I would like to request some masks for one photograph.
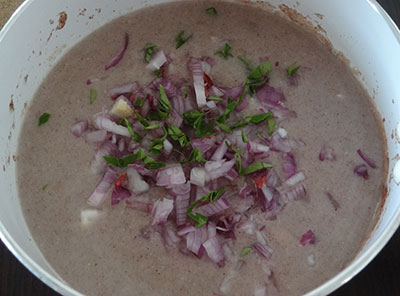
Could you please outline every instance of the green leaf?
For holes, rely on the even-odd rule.
[[[238,171],[241,176],[242,174],[242,159],[241,161],[242,154],[240,150],[235,148],[232,149],[236,152],[235,153],[234,157],[236,166]]]
[[[197,200],[189,207],[187,211],[187,215],[195,221],[197,222],[196,227],[200,227],[207,223],[208,219],[208,217],[206,217],[198,213],[193,213],[193,210],[198,203],[208,201],[211,203],[213,203],[225,193],[225,189],[218,189],[208,193],[198,200]]]
[[[48,121],[51,116],[49,113],[43,113],[39,118],[38,122],[38,126],[40,126],[44,124]]]
[[[224,99],[219,97],[211,96],[210,95],[207,99],[210,101],[224,101]]]
[[[92,89],[90,89],[90,104],[91,104],[96,100],[97,94],[96,90]]]
[[[245,256],[251,252],[252,252],[253,249],[250,247],[245,247],[247,248],[243,248],[241,252],[240,257],[244,257]]]
[[[153,155],[158,156],[160,155],[160,152],[163,148],[163,144],[167,136],[167,132],[165,128],[163,128],[164,135],[160,138],[157,138],[153,140],[150,146],[149,152],[153,154]]]
[[[137,153],[129,155],[123,158],[117,158],[108,156],[104,156],[104,158],[109,164],[122,168],[126,167],[130,164],[134,163],[135,161],[139,159],[144,165],[145,163],[145,168],[149,169],[150,170],[154,170],[165,166],[166,164],[162,162],[156,161],[152,158],[146,155],[146,154],[142,149],[138,149]]]
[[[263,77],[269,73],[272,67],[271,63],[268,61],[266,61],[258,66],[252,71],[248,77],[248,79],[252,80],[259,79]]]
[[[147,63],[149,63],[150,62],[152,57],[155,52],[156,45],[149,43],[147,43],[144,48],[145,53],[145,57],[144,58]]]
[[[139,157],[135,154],[131,154],[123,158],[119,158],[107,156],[104,156],[104,159],[110,164],[114,166],[122,168],[126,167],[130,164],[134,163],[138,158]]]
[[[294,76],[298,70],[299,70],[301,66],[299,65],[300,66],[296,66],[297,62],[296,61],[292,63],[287,69],[287,70],[289,76]]]
[[[172,125],[168,126],[168,135],[175,141],[179,143],[181,147],[185,147],[189,145],[190,143],[190,138],[183,133],[176,125]]]
[[[233,129],[239,128],[247,125],[250,123],[258,124],[262,122],[267,119],[271,118],[272,114],[273,113],[269,112],[267,113],[263,113],[251,116],[248,116],[243,119],[231,127]]]
[[[145,130],[149,130],[156,129],[160,127],[160,123],[157,123],[150,125],[144,128]]]
[[[136,116],[139,121],[144,127],[148,127],[149,126],[149,122],[134,109],[133,110]]]
[[[163,162],[158,161],[155,161],[145,164],[145,168],[149,170],[155,170],[166,166],[167,165]]]
[[[224,111],[224,114],[220,116],[219,116],[215,119],[220,123],[225,123],[225,122],[230,116],[230,115],[234,110],[239,103],[239,100],[233,100],[230,98],[228,98],[228,103]]]
[[[160,121],[161,119],[161,118],[158,112],[157,112],[153,110],[151,110],[148,115],[149,116],[147,116],[149,120],[154,121],[154,120],[156,121]]]
[[[46,191],[46,190],[48,186],[48,184],[46,184],[42,186],[42,190],[45,191]]]
[[[142,107],[144,102],[143,99],[142,100],[139,96],[138,98],[136,98],[134,105],[138,107]]]
[[[196,122],[198,123],[199,119],[200,119],[204,116],[204,112],[202,111],[196,110],[192,110],[183,113],[184,120],[186,124],[195,128]]]
[[[227,43],[225,43],[224,48],[221,49],[216,52],[215,54],[218,54],[222,56],[226,59],[230,58],[228,57],[233,57],[233,56],[230,51],[231,51],[231,46]]]
[[[239,56],[238,55],[238,59],[243,62],[246,66],[246,67],[249,71],[253,71],[254,67],[251,61],[245,57]]]
[[[267,120],[269,134],[271,137],[273,133],[275,128],[276,122],[274,118],[270,117]]]
[[[170,102],[165,91],[164,87],[161,84],[160,87],[160,98],[158,101],[159,105],[158,110],[159,116],[160,114],[161,119],[165,119],[165,118],[169,117],[172,107]]]
[[[157,77],[161,77],[162,75],[162,74],[160,70],[155,70],[154,73]]]
[[[206,162],[204,158],[203,152],[199,149],[198,148],[194,148],[191,152],[188,159],[185,161],[183,162],[191,162],[189,163],[197,162],[202,165],[203,164]]]
[[[263,140],[263,138],[260,132],[257,132],[256,134],[259,139]]]
[[[122,118],[121,121],[121,125],[123,125],[127,127],[129,132],[131,135],[133,141],[135,142],[139,142],[143,139],[142,138],[139,134],[134,131],[131,124],[126,118]]]
[[[206,13],[210,15],[215,16],[218,14],[216,9],[214,7],[210,7],[206,9]]]
[[[189,93],[189,92],[188,88],[186,88],[183,90],[184,94],[184,98],[187,98]]]
[[[231,132],[232,134],[232,129],[226,124],[221,122],[215,121],[215,122],[221,130],[225,132],[230,134]]]
[[[248,143],[248,138],[244,131],[242,130],[241,132],[242,140],[244,143]]]
[[[196,110],[192,110],[183,113],[184,120],[186,124],[194,128],[195,132],[195,137],[200,138],[212,135],[215,128],[214,125],[206,123],[203,119],[204,113],[203,111]]]
[[[183,29],[182,31],[179,32],[175,39],[176,43],[176,49],[180,48],[181,46],[191,39],[193,35],[190,35],[186,37],[185,38],[184,33],[185,33]]]
[[[242,175],[248,175],[253,173],[259,170],[266,168],[270,168],[275,167],[275,165],[261,162],[254,162],[251,164],[243,170],[242,171]]]

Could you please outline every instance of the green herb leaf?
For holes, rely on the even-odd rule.
[[[185,147],[189,145],[190,143],[190,138],[183,133],[176,125],[172,125],[168,126],[168,135],[175,141],[179,143],[181,147]]]
[[[236,166],[238,171],[241,176],[242,174],[242,159],[241,161],[242,154],[240,150],[235,148],[232,149],[236,152],[235,153],[234,157]]]
[[[126,167],[130,164],[134,163],[135,161],[139,159],[143,163],[145,164],[145,168],[149,169],[150,170],[154,170],[165,166],[166,164],[162,162],[156,161],[152,158],[146,155],[146,154],[142,149],[138,149],[137,153],[129,155],[123,158],[117,158],[108,156],[104,156],[104,158],[109,164],[122,168]]]
[[[243,62],[246,66],[246,67],[249,71],[253,71],[254,67],[251,61],[245,57],[239,56],[238,55],[238,59]]]
[[[239,100],[233,100],[230,98],[228,98],[228,103],[224,111],[224,114],[220,116],[218,116],[216,120],[221,123],[225,123],[225,122],[229,117],[232,112],[236,107],[239,103]]]
[[[244,143],[248,143],[248,138],[244,131],[242,130],[241,132],[242,140]]]
[[[252,71],[248,77],[248,79],[252,80],[259,79],[263,77],[269,73],[272,67],[271,63],[268,61],[266,61],[258,66]]]
[[[251,164],[243,170],[242,171],[242,175],[248,175],[253,173],[259,170],[266,168],[270,168],[275,167],[275,165],[261,162],[254,162]]]
[[[149,43],[147,43],[144,48],[145,53],[145,57],[144,58],[147,63],[149,63],[150,62],[152,57],[155,52],[156,45]]]
[[[96,100],[97,94],[96,90],[92,89],[90,89],[90,104],[91,104]]]
[[[196,110],[192,110],[183,113],[184,120],[186,124],[193,127],[194,128],[196,128],[196,124],[198,124],[199,120],[200,119],[204,116],[204,112],[202,111]]]
[[[216,9],[214,7],[210,7],[206,9],[206,13],[210,15],[215,16],[218,14]]]
[[[42,186],[42,190],[45,191],[46,191],[46,190],[48,186],[48,184],[46,184]]]
[[[163,128],[164,135],[160,138],[154,139],[151,144],[149,151],[154,155],[159,156],[160,154],[160,152],[163,148],[163,144],[167,136],[167,132],[165,128]]]
[[[224,101],[224,99],[219,97],[211,96],[209,96],[208,99],[210,101]]]
[[[108,156],[104,156],[104,159],[110,164],[114,166],[122,168],[126,167],[130,164],[134,163],[138,158],[139,157],[135,154],[131,154],[133,155],[129,155],[123,158],[119,158]]]
[[[133,110],[136,116],[139,121],[144,127],[148,127],[149,126],[149,122],[134,109]]]
[[[231,46],[227,43],[225,43],[224,48],[219,50],[214,54],[217,54],[221,55],[226,59],[230,58],[228,57],[233,57],[233,56],[230,51],[231,50]]]
[[[195,130],[195,137],[200,138],[210,136],[212,135],[215,128],[214,125],[213,125],[206,123],[203,119],[204,113],[203,111],[195,110],[191,110],[193,111],[188,111],[183,113],[183,116],[186,124],[194,128]]]
[[[186,88],[183,90],[184,94],[184,98],[187,98],[189,93],[189,92],[188,88]]]
[[[176,43],[176,49],[180,48],[181,46],[191,39],[193,35],[192,35],[185,37],[184,36],[184,32],[185,34],[184,30],[183,30],[179,32],[175,39]]]
[[[157,161],[153,161],[155,162],[152,162],[145,164],[145,168],[149,170],[155,170],[166,166],[167,165],[163,162]]]
[[[134,105],[138,107],[142,107],[144,102],[143,99],[142,100],[139,96],[138,99],[137,97],[134,103]]]
[[[231,132],[232,134],[232,131],[230,127],[226,124],[221,122],[215,121],[215,122],[221,130],[225,132],[230,134]]]
[[[156,129],[160,127],[160,123],[157,123],[150,125],[144,128],[145,130],[149,130]]]
[[[148,115],[149,116],[147,116],[149,120],[154,121],[160,121],[161,119],[161,118],[158,112],[157,112],[153,110],[151,110]]]
[[[139,134],[134,131],[131,124],[126,118],[122,118],[121,120],[121,124],[127,127],[130,134],[131,134],[133,142],[139,142],[143,139],[142,138]]]
[[[260,132],[257,132],[256,134],[258,138],[263,140],[263,138]]]
[[[208,201],[211,203],[213,203],[225,193],[225,189],[219,189],[212,191],[205,195],[203,197],[196,201],[189,207],[187,211],[187,215],[195,221],[197,222],[196,227],[200,227],[207,223],[208,219],[208,217],[206,217],[198,213],[194,213],[192,212],[196,205],[200,203],[200,202],[204,202]]]
[[[165,118],[169,117],[172,107],[170,102],[165,91],[165,90],[161,84],[160,87],[160,98],[158,101],[159,105],[158,110],[159,116],[160,114],[161,119],[165,119]]]
[[[299,70],[301,66],[299,65],[300,66],[296,66],[297,62],[296,61],[292,63],[287,69],[287,70],[289,76],[294,76],[298,70]]]
[[[243,248],[241,252],[240,257],[244,257],[245,256],[251,252],[252,252],[253,249],[250,247],[245,247],[247,248]]]
[[[48,121],[51,116],[49,113],[44,113],[39,117],[38,126],[40,126],[44,124]]]
[[[199,149],[198,148],[194,148],[191,152],[189,156],[188,160],[184,161],[185,163],[188,162],[197,162],[202,165],[203,164],[206,162],[204,158],[203,152]]]
[[[162,74],[160,70],[155,70],[154,73],[157,77],[161,77],[162,75]]]
[[[269,134],[271,137],[273,133],[275,128],[276,122],[274,118],[270,117],[267,120]]]
[[[258,124],[267,119],[271,118],[272,114],[271,112],[267,112],[269,113],[264,113],[246,117],[231,127],[233,129],[242,127],[247,125],[250,123]]]

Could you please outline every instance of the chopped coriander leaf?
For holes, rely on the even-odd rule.
[[[246,82],[245,82],[240,96],[238,101],[240,102],[237,104],[241,104],[240,103],[244,97],[248,86],[248,82],[250,81],[246,80]]]
[[[157,77],[161,77],[162,75],[162,74],[160,70],[155,70],[154,73]]]
[[[218,14],[216,9],[214,7],[210,7],[206,9],[206,13],[210,15],[215,16]]]
[[[204,158],[203,152],[199,149],[198,148],[194,148],[191,152],[187,161],[184,162],[197,162],[202,165],[203,164],[206,162]]]
[[[226,124],[221,122],[215,121],[215,122],[221,130],[227,133],[232,133],[232,131],[230,127]]]
[[[90,104],[91,104],[96,100],[97,94],[96,90],[92,89],[90,89]]]
[[[183,133],[176,125],[172,125],[168,126],[168,135],[175,141],[179,143],[181,147],[185,147],[189,145],[190,143],[190,138]]]
[[[202,118],[200,118],[199,123],[196,127],[195,132],[195,137],[198,138],[202,138],[214,135],[215,134],[214,132],[215,128],[214,125],[210,124],[204,122]]]
[[[248,143],[248,138],[244,131],[242,130],[241,132],[242,140],[244,143]]]
[[[296,61],[292,63],[287,69],[287,70],[289,76],[294,76],[298,70],[299,70],[301,66],[299,65],[300,66],[296,66],[297,62]]]
[[[250,123],[258,124],[267,119],[271,117],[269,116],[272,116],[272,113],[270,112],[266,113],[263,113],[251,116],[248,116],[243,119],[242,120],[231,127],[233,129],[242,127],[247,125]]]
[[[158,156],[160,155],[160,152],[163,148],[163,144],[167,136],[167,132],[165,128],[163,128],[164,135],[160,138],[154,139],[151,144],[149,150],[153,155]]]
[[[180,151],[176,149],[173,149],[174,152],[178,153],[181,157],[181,158],[180,162],[183,163],[187,162],[187,160],[184,154]]]
[[[142,149],[138,149],[137,153],[129,155],[123,158],[119,158],[107,156],[104,156],[104,158],[109,164],[122,168],[126,167],[130,164],[134,163],[135,161],[139,159],[144,165],[145,163],[145,168],[149,169],[150,170],[154,170],[165,166],[166,164],[162,162],[156,161],[152,158],[146,155],[146,154]]]
[[[44,113],[39,117],[38,126],[40,126],[44,124],[48,121],[51,116],[49,113]]]
[[[273,133],[275,128],[276,122],[274,118],[270,117],[267,119],[268,129],[269,134],[271,137]]]
[[[145,57],[144,58],[147,63],[149,63],[150,62],[152,57],[155,52],[156,45],[149,43],[147,43],[144,48],[145,53]]]
[[[179,32],[175,39],[176,43],[176,49],[180,48],[181,46],[191,39],[193,35],[190,35],[186,37],[184,37],[184,32],[185,34],[184,30],[183,30]]]
[[[233,57],[233,56],[230,51],[231,50],[231,46],[227,43],[225,43],[224,48],[219,50],[214,54],[217,54],[221,55],[226,59],[230,58],[228,57]]]
[[[134,163],[138,158],[139,157],[135,154],[131,154],[123,158],[119,158],[107,156],[104,156],[104,159],[110,164],[114,166],[122,168],[126,167],[130,164]]]
[[[143,98],[142,100],[139,96],[138,99],[137,97],[134,103],[134,105],[138,107],[142,107],[144,102],[143,103]]]
[[[144,128],[145,130],[149,130],[156,129],[160,127],[160,124],[159,123],[155,123],[155,124],[150,125]]]
[[[186,124],[193,127],[194,128],[196,128],[196,124],[198,124],[199,119],[200,119],[204,116],[204,112],[203,111],[195,110],[190,110],[192,111],[187,111],[183,113],[183,116]]]
[[[131,135],[133,141],[135,142],[139,142],[143,139],[142,138],[139,134],[134,131],[131,124],[126,118],[122,118],[121,120],[121,124],[127,127],[129,132]]]
[[[184,98],[187,98],[188,96],[189,91],[188,88],[186,88],[182,91],[184,92]]]
[[[256,134],[258,138],[263,139],[263,138],[260,132],[257,132]]]
[[[246,66],[246,67],[249,71],[253,71],[254,69],[254,67],[251,61],[245,57],[239,56],[238,55],[238,59],[243,62]]]
[[[196,227],[200,227],[207,223],[208,219],[209,218],[204,216],[199,213],[194,213],[192,212],[196,205],[200,203],[200,202],[204,202],[208,201],[211,203],[213,203],[225,193],[225,189],[219,189],[212,191],[202,197],[198,200],[197,200],[189,207],[187,211],[187,215],[195,221],[197,222]]]
[[[192,111],[188,111],[183,113],[183,116],[186,124],[194,128],[195,132],[195,137],[197,138],[201,138],[205,137],[210,136],[212,135],[215,128],[214,125],[206,123],[203,119],[204,113],[203,111],[193,110]]]
[[[221,123],[225,123],[225,122],[229,117],[231,113],[236,107],[239,103],[239,100],[233,100],[230,98],[228,98],[228,103],[224,111],[224,114],[220,116],[218,116],[216,120]]]
[[[159,116],[158,112],[156,112],[153,110],[151,110],[148,115],[149,116],[147,116],[149,120],[154,121],[152,120],[160,121],[161,119],[160,114]]]
[[[48,185],[49,184],[46,184],[42,186],[42,190],[45,191],[47,189]]]
[[[240,257],[243,257],[250,253],[253,249],[250,247],[245,247],[247,248],[243,248],[241,252]]]
[[[149,126],[149,122],[134,109],[133,110],[134,112],[139,121],[144,127],[148,127]]]
[[[266,61],[258,66],[252,71],[248,77],[248,79],[253,80],[259,79],[267,75],[270,71],[272,67],[271,63],[268,61]]]
[[[235,153],[234,157],[236,166],[238,171],[241,176],[242,174],[242,159],[241,161],[242,154],[240,150],[235,148],[232,149],[236,152]]]
[[[224,99],[219,97],[211,96],[210,97],[209,95],[208,100],[213,101],[224,101]]]
[[[157,161],[153,161],[155,162],[152,162],[145,164],[145,168],[149,170],[155,170],[166,166],[167,165],[163,162]]]
[[[165,91],[165,90],[161,84],[160,87],[160,98],[158,101],[159,105],[158,110],[159,116],[160,114],[161,119],[165,119],[165,118],[169,117],[172,107],[170,102]]]
[[[254,162],[248,166],[243,170],[242,171],[242,175],[248,175],[253,173],[259,170],[266,168],[271,168],[275,166],[276,165],[260,162]]]
[[[252,80],[248,82],[249,90],[250,94],[253,96],[256,92],[256,88],[259,86],[263,85],[267,80],[268,79],[260,79],[256,80]]]

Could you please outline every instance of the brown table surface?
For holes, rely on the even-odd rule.
[[[348,283],[330,295],[333,296],[362,295],[365,296],[400,296],[400,229],[398,229],[394,236],[379,255],[360,273]],[[33,275],[11,254],[0,240],[0,296],[57,296],[58,294],[44,284]],[[3,25],[10,15],[22,1],[20,0],[0,0],[0,27]],[[400,28],[400,0],[377,0],[386,10],[397,24]]]

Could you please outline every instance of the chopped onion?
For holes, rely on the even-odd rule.
[[[248,148],[249,153],[265,153],[269,152],[270,148],[268,146],[258,143],[254,141],[248,141],[247,146],[247,150]]]
[[[197,148],[203,152],[203,154],[205,153],[213,147],[213,143],[215,142],[211,142],[211,143],[204,138],[197,138],[191,140],[191,144],[193,148]]]
[[[174,206],[174,201],[170,199],[165,198],[156,201],[153,206],[151,215],[152,217],[152,221],[151,225],[154,225],[165,224],[167,220],[169,215],[172,211]]]
[[[336,160],[336,155],[333,148],[329,146],[325,145],[324,145],[321,150],[319,156],[320,161],[329,160],[327,161],[332,161]]]
[[[205,182],[209,179],[208,176],[208,175],[205,169],[201,167],[195,167],[191,169],[190,178],[190,183],[203,187],[205,186]]]
[[[229,144],[230,146],[230,141],[226,139],[224,140],[223,140],[214,153],[211,158],[211,160],[216,161],[222,160],[224,156],[228,149]]]
[[[149,185],[143,180],[141,175],[139,174],[137,170],[132,167],[128,167],[127,171],[128,183],[128,188],[133,192],[137,194],[140,194],[149,190]]]
[[[191,57],[190,57],[188,61],[188,67],[191,72],[192,72],[193,80],[193,84],[196,96],[196,101],[199,108],[201,108],[207,105],[205,90],[205,87],[203,75],[203,70],[201,61],[195,58]]]
[[[131,199],[130,200],[126,200],[126,204],[128,208],[134,209],[137,210],[150,214],[152,210],[153,206],[153,203],[148,201],[135,200]]]
[[[359,148],[357,151],[357,152],[362,159],[372,168],[377,168],[377,167],[374,162],[367,157]]]
[[[290,178],[296,174],[297,168],[295,160],[293,154],[289,153],[284,153],[283,156],[283,174],[286,180]]]
[[[107,131],[105,130],[98,130],[90,132],[89,132],[85,134],[85,140],[89,143],[95,143],[104,142],[107,138]]]
[[[361,164],[356,166],[353,171],[354,173],[355,174],[365,179],[366,181],[369,178],[368,169],[366,165],[365,164]]]
[[[129,36],[126,32],[125,35],[124,45],[120,53],[116,56],[111,59],[105,66],[105,70],[107,70],[111,68],[112,67],[116,66],[122,59],[127,49],[129,42]]]
[[[135,92],[139,90],[140,86],[137,82],[133,82],[135,83],[131,83],[125,84],[121,86],[115,87],[109,90],[108,93],[111,98],[115,99],[121,95],[123,94],[127,94]]]
[[[113,169],[109,167],[108,168],[101,180],[91,195],[88,200],[88,204],[95,207],[99,206],[100,204],[103,200],[107,192],[108,192],[112,185],[114,183],[118,176],[117,172]]]
[[[191,185],[189,181],[187,181],[187,182],[183,184],[177,185],[172,186],[169,190],[169,193],[173,196],[183,195],[190,194],[191,189]]]
[[[172,246],[176,244],[181,240],[179,236],[177,235],[175,231],[168,227],[164,227],[162,230],[161,234],[164,242],[166,246]]]
[[[268,85],[269,84],[264,84],[263,86],[258,88],[256,92],[256,95],[260,102],[263,103],[275,104],[280,102],[284,100],[284,96],[282,92],[278,91],[274,88]]]
[[[224,259],[224,255],[222,247],[217,237],[215,236],[214,236],[203,243],[203,246],[205,249],[209,258],[215,263],[221,263]]]
[[[209,203],[205,205],[199,207],[193,210],[194,212],[199,213],[207,217],[209,217],[213,215],[218,214],[224,211],[230,207],[229,203],[222,197],[213,203]]]
[[[230,290],[234,279],[238,276],[239,272],[245,263],[243,260],[238,260],[232,268],[233,269],[230,269],[228,273],[223,279],[221,283],[219,288],[220,292],[225,293],[223,294],[228,294]]]
[[[85,226],[92,223],[97,221],[103,214],[104,213],[96,209],[86,209],[81,211],[81,223]]]
[[[315,234],[314,234],[312,230],[308,230],[301,238],[300,243],[303,247],[304,246],[307,244],[315,244],[316,240]]]
[[[100,115],[96,117],[96,125],[99,129],[103,129],[108,131],[109,132],[127,137],[131,137],[129,130],[125,127],[117,124],[110,119],[102,115]]]
[[[298,172],[290,177],[290,178],[285,181],[285,185],[289,186],[293,186],[305,180],[306,178],[306,177],[303,171],[300,171]]]
[[[299,200],[304,198],[307,196],[307,192],[305,187],[303,183],[300,183],[295,185],[287,187],[283,186],[282,187],[278,187],[277,189],[281,195],[283,200],[286,202],[294,200]]]
[[[90,167],[91,171],[96,174],[101,174],[102,172],[103,174],[106,169],[107,163],[104,159],[104,156],[113,156],[117,153],[117,149],[116,145],[108,141],[101,146],[101,147],[97,149],[95,154],[91,162]]]
[[[186,238],[186,246],[188,250],[195,254],[199,256],[200,252],[200,249],[205,241],[206,241],[208,236],[208,232],[206,227],[202,227],[200,228],[196,228],[195,231],[189,232]]]
[[[112,193],[111,200],[111,205],[115,205],[121,202],[122,200],[131,196],[131,194],[129,190],[121,186],[119,186],[114,188]]]
[[[71,132],[74,136],[79,137],[81,137],[86,130],[87,132],[88,126],[88,121],[86,120],[80,120],[73,124],[71,128]]]
[[[173,146],[171,142],[167,139],[165,139],[163,143],[163,150],[166,156],[170,155],[173,149]]]
[[[183,236],[191,232],[196,231],[196,228],[193,226],[191,225],[187,225],[183,227],[177,232],[179,236]]]
[[[152,71],[158,70],[167,62],[167,58],[164,53],[163,50],[160,50],[154,55],[153,56],[146,68]]]
[[[181,226],[185,224],[187,220],[187,211],[189,207],[190,203],[190,196],[189,191],[188,193],[184,195],[180,195],[176,196],[175,200],[176,218],[176,222],[177,226]]]
[[[223,176],[230,171],[235,164],[235,160],[233,159],[229,161],[222,160],[218,161],[207,161],[205,165],[205,168],[211,180],[213,180]]]
[[[172,164],[174,165],[169,165],[166,167],[158,170],[156,177],[157,182],[156,185],[159,186],[166,186],[183,184],[187,181],[186,180],[182,167],[180,164]]]

